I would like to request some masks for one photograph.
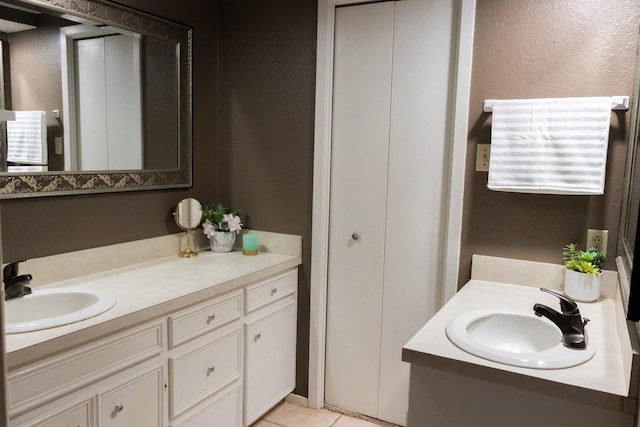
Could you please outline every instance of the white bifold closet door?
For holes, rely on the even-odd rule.
[[[409,365],[401,361],[402,346],[426,323],[440,305],[444,258],[444,227],[449,170],[448,145],[450,118],[452,43],[454,2],[442,0],[407,0],[400,2],[380,2],[336,8],[334,57],[330,212],[325,397],[328,404],[405,426],[408,405]]]
[[[76,66],[77,122],[78,169],[95,171],[104,170],[143,170],[142,99],[140,38],[124,35],[111,35],[109,36],[76,40]]]

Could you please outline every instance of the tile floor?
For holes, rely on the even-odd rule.
[[[274,409],[252,427],[378,427],[390,424],[374,423],[361,419],[355,418],[325,409],[316,410],[295,405],[288,402],[284,402]]]

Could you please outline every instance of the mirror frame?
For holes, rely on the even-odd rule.
[[[40,7],[58,13],[68,14],[152,36],[175,41],[177,46],[179,80],[178,85],[178,164],[176,169],[157,170],[113,171],[59,171],[18,174],[9,173],[0,175],[0,199],[69,195],[192,187],[192,28],[130,8],[103,0],[20,0],[17,4],[21,3]]]
[[[636,235],[630,235],[629,224],[631,217],[635,211],[634,206],[632,206],[632,195],[634,190],[640,183],[634,183],[634,176],[636,172],[636,162],[638,139],[638,132],[640,129],[640,118],[638,102],[634,96],[633,104],[631,110],[631,120],[628,145],[627,150],[627,158],[625,168],[624,185],[622,195],[616,255],[622,259],[626,273],[630,276],[633,263],[635,242]],[[640,79],[636,78],[634,93],[639,94],[638,82]],[[633,244],[629,240],[633,238]]]
[[[635,64],[634,80],[630,118],[629,135],[620,213],[616,254],[616,263],[620,277],[620,287],[623,304],[627,312],[627,319],[635,321],[640,320],[640,257],[640,222],[637,222],[635,232],[630,231],[630,220],[639,218],[640,212],[637,205],[632,205],[638,201],[634,202],[633,197],[640,187],[640,181],[636,179],[639,172],[640,165],[636,163],[639,148],[640,136],[640,73],[640,55],[636,53]]]

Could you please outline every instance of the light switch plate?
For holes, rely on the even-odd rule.
[[[59,155],[63,154],[63,142],[62,137],[56,137],[54,138],[55,146],[55,154]]]
[[[476,171],[488,172],[489,170],[491,144],[477,144],[476,159]]]

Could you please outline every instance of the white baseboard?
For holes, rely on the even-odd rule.
[[[308,407],[308,399],[309,398],[292,393],[285,397],[285,401],[292,404],[303,407]]]

